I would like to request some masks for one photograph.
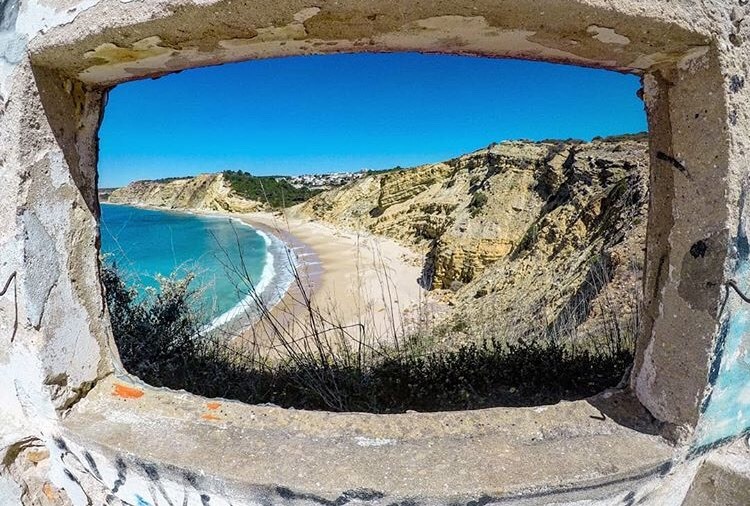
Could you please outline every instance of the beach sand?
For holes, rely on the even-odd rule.
[[[252,226],[275,235],[289,245],[298,259],[298,268],[303,287],[293,285],[274,310],[275,315],[297,340],[310,333],[307,325],[293,324],[292,320],[310,322],[305,308],[303,290],[326,321],[320,328],[345,325],[351,335],[366,335],[368,340],[376,339],[381,342],[390,342],[405,332],[414,331],[427,316],[427,309],[430,305],[427,293],[419,284],[423,257],[389,239],[364,233],[337,230],[331,226],[293,215],[262,212],[234,216]],[[242,340],[253,344],[259,334],[257,330],[243,334]]]

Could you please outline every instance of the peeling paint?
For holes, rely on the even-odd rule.
[[[706,69],[708,64],[708,60],[707,56],[709,49],[708,45],[694,48],[687,52],[683,58],[679,60],[678,65],[677,65],[679,69],[684,71],[693,72]]]
[[[0,2],[0,32],[10,31],[14,29],[19,10],[20,0],[4,0]]]
[[[59,255],[55,248],[51,235],[34,212],[26,211],[23,215],[23,221],[26,229],[25,246],[25,259],[29,270],[23,278],[25,288],[27,312],[28,319],[32,326],[39,327],[49,295],[60,274],[60,266],[58,260]]]
[[[540,59],[566,60],[583,64],[593,63],[570,52],[547,46],[531,40],[537,32],[526,30],[504,30],[491,26],[483,16],[441,16],[423,19],[403,27],[400,31],[372,37],[377,46],[383,46],[399,50],[413,50],[417,48],[425,48],[437,51],[446,47],[453,47],[465,53],[486,54],[499,54],[506,53],[510,56],[529,57]]]
[[[396,440],[392,439],[379,438],[357,437],[356,436],[355,440],[358,446],[367,447],[373,447],[390,446],[396,444]]]
[[[319,13],[321,9],[318,7],[309,7],[304,9],[303,9],[294,14],[294,21],[298,23],[303,23]]]
[[[84,54],[84,58],[91,59],[102,60],[106,65],[134,62],[143,59],[159,56],[174,51],[169,48],[160,46],[162,40],[157,36],[153,36],[142,39],[135,43],[129,48],[121,47],[111,43],[105,43],[100,45],[93,50]]]
[[[733,438],[750,430],[750,338],[750,307],[745,303],[734,303],[734,309],[729,310],[725,318],[727,327],[726,336],[714,359],[719,365],[715,381],[711,389],[698,429],[698,437],[693,445],[694,449],[704,448]],[[746,293],[750,293],[750,264],[745,260],[736,271],[735,278],[742,291]],[[738,298],[736,294],[729,292],[728,297]]]
[[[606,44],[625,45],[630,44],[631,40],[627,37],[617,33],[614,29],[606,27],[602,27],[595,25],[591,25],[587,28],[587,32],[592,34],[592,37]]]
[[[41,0],[28,0],[22,3],[18,0],[3,1],[2,8],[2,21],[0,21],[0,101],[7,97],[8,81],[14,69],[22,60],[25,55],[27,44],[34,36],[47,30],[51,27],[71,22],[81,13],[98,4],[102,0],[82,0],[74,8],[61,11],[46,5]]]
[[[634,68],[643,69],[645,70],[663,63],[669,62],[671,58],[667,54],[659,52],[641,55],[637,58],[629,63],[629,66]]]

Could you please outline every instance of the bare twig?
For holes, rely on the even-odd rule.
[[[13,331],[11,335],[10,342],[14,341],[18,326],[18,312],[17,289],[17,271],[14,271],[8,278],[5,283],[5,284],[0,292],[0,296],[4,296],[7,292],[12,281],[14,285],[14,318]]]

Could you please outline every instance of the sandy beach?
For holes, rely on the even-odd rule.
[[[306,333],[309,320],[304,302],[305,295],[312,299],[312,304],[328,322],[328,326],[347,326],[351,335],[358,335],[363,331],[369,340],[375,338],[384,342],[391,341],[405,331],[414,330],[425,314],[426,292],[418,283],[423,259],[416,253],[388,239],[369,234],[338,230],[326,224],[287,214],[260,213],[235,215],[245,223],[276,236],[289,245],[297,258],[302,287],[293,285],[274,310],[295,338],[302,338]],[[251,331],[243,336],[243,340],[252,340]],[[292,320],[305,321],[303,325],[295,325]]]
[[[310,319],[305,298],[309,299],[323,323],[319,330],[345,326],[347,334],[358,337],[363,336],[371,343],[375,340],[387,344],[418,328],[428,320],[433,321],[446,311],[445,304],[432,297],[419,285],[424,259],[422,255],[387,238],[363,232],[338,229],[332,225],[300,216],[288,210],[281,212],[226,213],[218,211],[173,209],[137,204],[126,204],[134,207],[201,215],[233,218],[281,240],[291,250],[296,261],[299,284],[294,281],[273,308],[274,323],[285,328],[284,332],[295,339],[302,339],[310,334]],[[244,331],[241,318],[233,323],[222,324],[222,332],[232,337],[230,341],[243,347],[258,345],[263,348],[269,344],[263,337],[269,331],[258,329],[257,322]]]

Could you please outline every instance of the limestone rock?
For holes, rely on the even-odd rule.
[[[221,173],[215,174],[203,174],[190,178],[149,181],[136,181],[125,187],[112,191],[107,201],[112,203],[141,205],[174,209],[189,209],[209,211],[221,211],[245,213],[263,210],[267,207],[261,202],[246,199],[235,195],[229,184]]]
[[[645,137],[624,136],[585,143],[576,141],[504,142],[445,162],[372,175],[338,189],[322,193],[297,207],[298,213],[345,227],[383,234],[425,254],[424,283],[434,290],[454,290],[453,301],[464,308],[463,315],[473,320],[504,321],[516,331],[531,325],[557,325],[561,320],[592,311],[592,301],[607,284],[616,281],[629,289],[639,283],[647,197],[647,143]],[[491,318],[481,316],[484,309],[491,312]]]

